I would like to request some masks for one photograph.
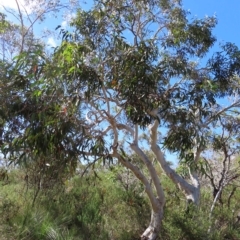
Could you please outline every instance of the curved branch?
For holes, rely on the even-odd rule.
[[[157,194],[160,198],[164,195],[159,178],[157,174],[156,170],[153,165],[152,163],[144,153],[139,147],[136,143],[130,145],[131,149],[140,157],[148,169],[154,184],[155,188],[157,192]]]
[[[190,184],[184,179],[180,176],[170,167],[165,159],[164,155],[157,144],[157,129],[159,125],[158,119],[157,121],[156,119],[150,128],[150,139],[151,149],[154,153],[160,165],[169,178],[182,190],[185,195],[187,199],[191,200],[196,203],[198,203],[198,197],[199,197],[197,189],[192,185]]]
[[[124,124],[118,124],[116,125],[119,130],[123,130],[123,129],[131,133],[131,134],[134,138],[134,130],[130,127]]]
[[[154,193],[151,187],[151,185],[150,183],[137,166],[134,165],[127,160],[124,159],[115,149],[114,152],[113,156],[115,156],[121,163],[123,165],[127,168],[131,170],[136,177],[144,184],[145,188],[145,190],[150,200],[152,207],[154,211],[158,211],[158,204],[157,199],[154,195]],[[162,195],[163,199],[163,201],[165,201],[164,195]],[[164,204],[164,202],[162,203]]]

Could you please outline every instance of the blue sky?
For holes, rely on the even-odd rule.
[[[224,0],[183,0],[183,6],[185,10],[190,10],[191,16],[195,17],[202,18],[207,15],[210,16],[216,15],[218,19],[218,24],[214,31],[214,35],[218,38],[218,42],[235,42],[240,48],[240,31],[238,27],[240,23],[240,0],[232,0],[228,1]],[[65,21],[61,17],[55,18],[48,16],[45,22],[41,24],[36,24],[34,29],[38,34],[43,28],[47,28],[53,30],[59,25]],[[16,9],[16,5],[15,0],[0,0],[0,5],[3,5],[7,7],[11,7]],[[93,0],[87,0],[87,4],[81,4],[84,8],[88,6]],[[49,42],[54,45],[53,38]],[[24,0],[17,0],[21,3]],[[68,0],[61,0],[65,2]]]
[[[185,9],[189,9],[191,11],[192,15],[197,17],[202,18],[207,15],[210,16],[216,15],[218,21],[218,25],[214,30],[214,34],[218,39],[218,41],[223,42],[235,42],[240,48],[240,31],[239,27],[240,21],[240,0],[228,0],[230,1],[224,0],[183,0],[183,5]]]

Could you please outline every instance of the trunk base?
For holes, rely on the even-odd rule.
[[[141,238],[141,240],[155,240],[157,237],[157,233],[155,229],[153,227],[149,226],[142,235]]]
[[[159,211],[157,212],[152,211],[151,217],[151,221],[149,226],[148,227],[144,232],[141,237],[141,240],[156,240],[158,236],[160,229],[161,224],[163,217],[163,207],[161,206]]]

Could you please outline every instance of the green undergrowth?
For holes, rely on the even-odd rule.
[[[0,182],[0,240],[87,240],[129,240],[140,239],[140,235],[148,225],[150,218],[150,209],[149,204],[142,186],[130,176],[126,175],[123,169],[117,167],[109,171],[103,170],[98,172],[97,176],[89,174],[83,177],[76,176],[69,180],[65,181],[63,185],[57,185],[53,186],[49,189],[43,189],[38,193],[35,202],[34,200],[37,190],[32,186],[27,188],[24,180],[24,176],[20,170],[13,171],[9,174],[9,178],[8,182]],[[238,194],[235,195],[231,202],[230,206],[222,205],[224,206],[217,205],[210,220],[209,213],[212,201],[210,191],[204,190],[202,194],[201,203],[199,207],[187,206],[183,196],[177,188],[167,179],[167,178],[163,178],[163,185],[166,196],[166,205],[164,211],[164,218],[159,238],[161,240],[199,240],[203,239],[216,240],[233,240],[240,239],[240,225],[235,218],[239,207]]]
[[[99,174],[98,179],[94,176],[87,176],[82,178],[77,176],[65,182],[64,186],[54,186],[51,190],[47,189],[40,191],[33,205],[33,200],[36,189],[27,188],[22,178],[17,182],[10,179],[9,183],[1,187],[0,192],[0,210],[3,217],[0,219],[0,232],[6,239],[47,240],[62,240],[101,239],[105,240],[110,239],[138,239],[134,236],[139,236],[149,218],[147,200],[137,192],[137,188],[126,191],[112,174]]]

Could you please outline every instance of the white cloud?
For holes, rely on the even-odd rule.
[[[18,8],[17,4],[15,0],[0,0],[0,9],[3,9],[3,7],[10,8],[14,10],[18,10]],[[28,3],[27,5],[24,0],[17,0],[18,3],[20,8],[24,14],[26,10],[27,11],[29,15],[32,11],[30,7]]]
[[[0,0],[0,4],[2,8],[3,5],[5,7],[9,7],[13,9],[17,9],[17,6],[15,0],[6,0],[8,1],[4,0]]]
[[[69,23],[73,20],[72,19],[76,17],[76,13],[71,12],[67,12],[66,14],[65,12],[64,18],[66,22],[67,23]]]
[[[64,19],[64,21],[62,21],[61,26],[63,29],[67,29],[70,25],[70,23],[72,20],[72,19],[76,17],[76,14],[74,13],[66,12],[63,17]]]
[[[48,38],[47,44],[51,47],[56,47],[57,45],[57,44],[53,37],[49,37],[51,38]]]
[[[65,29],[66,29],[68,24],[67,21],[63,21],[61,24],[61,27]]]

